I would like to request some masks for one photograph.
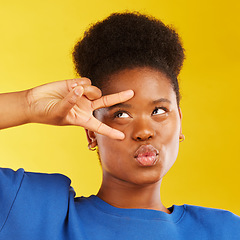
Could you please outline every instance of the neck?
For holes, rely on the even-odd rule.
[[[122,208],[135,208],[150,209],[162,211],[167,213],[171,213],[167,208],[163,206],[160,196],[160,192],[161,180],[155,183],[148,184],[144,185],[138,185],[130,183],[117,179],[112,179],[110,181],[103,177],[102,184],[97,196],[106,202],[115,207]]]

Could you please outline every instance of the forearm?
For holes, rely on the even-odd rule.
[[[20,91],[22,92],[17,92],[0,94],[0,129],[21,125],[29,122],[28,111],[28,106],[27,99],[26,94],[27,96],[27,91]]]
[[[94,117],[93,112],[97,109],[108,107],[129,100],[134,96],[134,92],[130,90],[125,91],[105,96],[102,96],[101,90],[96,87],[91,85],[91,81],[86,78],[81,78],[77,79],[72,79],[45,84],[31,89],[19,92],[0,94],[0,129],[16,126],[32,122],[63,126],[64,125],[72,125],[84,127],[84,128],[115,139],[124,139],[124,134],[118,130],[110,127]]]

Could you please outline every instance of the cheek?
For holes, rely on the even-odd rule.
[[[111,152],[109,152],[108,146],[112,144],[110,140],[105,137],[99,134],[96,134],[96,136],[99,152],[101,159],[101,161],[104,160],[105,157],[104,156],[108,154],[111,154]]]
[[[174,145],[178,144],[179,140],[180,130],[180,118],[177,116],[179,115],[175,115],[163,122],[158,123],[158,126],[156,126],[156,135],[159,136],[161,142],[165,145]]]
[[[112,166],[112,165],[116,167],[119,165],[120,160],[119,160],[121,155],[122,156],[124,153],[124,147],[122,147],[122,143],[123,141],[118,140],[114,140],[102,135],[97,134],[97,138],[99,153],[101,160],[103,168],[108,168],[108,166]]]
[[[157,132],[157,133],[159,136],[159,141],[161,142],[163,153],[168,161],[166,162],[174,162],[178,154],[179,146],[180,125],[180,119],[178,118],[176,118],[172,120],[174,121],[165,122],[167,123],[161,125]]]

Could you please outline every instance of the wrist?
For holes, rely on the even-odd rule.
[[[29,109],[26,96],[27,95],[27,91],[22,91],[20,92],[16,92],[0,94],[0,117],[1,115],[0,122],[0,129],[2,129],[20,125],[30,122],[30,118]]]
[[[34,121],[31,119],[33,119],[31,111],[31,102],[30,98],[31,99],[30,95],[31,93],[31,89],[27,89],[29,90],[22,91],[21,94],[22,94],[21,99],[23,100],[22,102],[22,106],[24,117],[24,122],[26,123],[30,123]]]

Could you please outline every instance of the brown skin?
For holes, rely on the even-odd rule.
[[[170,212],[161,204],[160,193],[161,180],[174,163],[178,153],[179,141],[181,137],[181,112],[177,105],[175,94],[168,78],[160,72],[149,68],[140,68],[136,69],[123,71],[110,77],[110,81],[103,90],[103,98],[101,90],[91,85],[90,79],[74,79],[46,84],[26,91],[12,93],[0,94],[0,129],[31,122],[36,122],[57,125],[77,125],[87,129],[89,143],[91,147],[98,145],[103,169],[103,182],[98,194],[99,197],[114,206],[124,208],[146,208]],[[136,149],[149,143],[158,150],[157,162],[151,166],[141,166],[134,157]],[[130,88],[136,93],[133,98],[133,91],[119,92]],[[92,115],[94,110],[97,118]],[[164,101],[155,102],[160,99],[164,99]]]
[[[112,95],[102,96],[101,90],[96,87],[91,85],[91,81],[86,78],[80,78],[78,79],[69,79],[69,80],[53,82],[20,92],[16,92],[0,94],[0,129],[2,129],[32,122],[56,125],[74,125],[83,127],[115,139],[124,139],[124,134],[123,133],[99,122],[93,115],[93,111],[97,109],[113,105],[130,99],[133,95],[133,91],[131,90]]]
[[[122,131],[125,135],[125,139],[121,140],[115,140],[92,131],[87,130],[88,140],[92,147],[98,145],[99,149],[103,173],[103,179],[102,184],[97,196],[115,207],[126,208],[142,208],[160,210],[169,213],[169,210],[163,206],[160,196],[160,188],[162,179],[174,163],[178,155],[179,139],[181,136],[181,112],[177,104],[176,95],[169,80],[166,75],[156,70],[149,68],[136,68],[129,70],[127,69],[111,76],[108,84],[102,91],[103,95],[113,94],[124,90],[131,89],[134,91],[134,97],[122,104],[118,104],[113,107],[98,109],[95,113],[96,118],[102,122],[115,129]],[[134,157],[136,150],[142,145],[150,144],[159,151],[158,160],[153,166],[141,166]]]

